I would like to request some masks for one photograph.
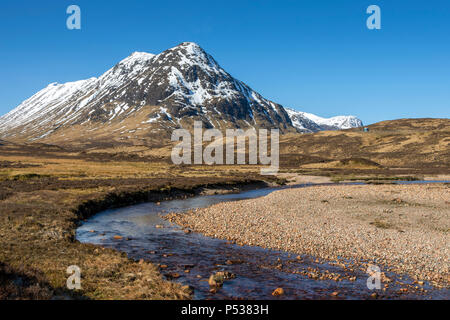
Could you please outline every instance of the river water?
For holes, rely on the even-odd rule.
[[[83,223],[77,230],[76,238],[81,242],[96,244],[126,252],[130,258],[148,260],[155,264],[168,266],[160,271],[167,278],[193,287],[195,299],[365,299],[377,291],[378,298],[393,299],[449,299],[450,293],[448,289],[440,290],[434,289],[426,284],[422,287],[428,292],[410,290],[406,293],[399,293],[399,288],[414,285],[408,277],[387,273],[388,277],[394,280],[385,291],[368,289],[367,284],[368,275],[362,271],[356,271],[320,262],[310,256],[294,254],[255,247],[239,246],[226,241],[207,237],[194,233],[187,234],[180,228],[161,218],[167,212],[185,212],[192,209],[206,207],[223,201],[235,201],[264,196],[281,188],[266,188],[234,194],[199,196],[181,200],[172,200],[159,203],[145,203],[117,209],[107,210],[97,214]],[[224,286],[215,292],[210,292],[208,281],[209,276],[218,271],[227,271],[235,274],[236,278],[224,282]],[[340,281],[330,280],[319,280],[309,277],[312,273],[317,274],[338,274]],[[284,295],[277,297],[272,296],[272,292],[279,287],[284,288]],[[122,236],[124,240],[113,240],[116,235]],[[300,185],[294,187],[305,187],[309,185]]]

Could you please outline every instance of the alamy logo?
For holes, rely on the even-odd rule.
[[[263,129],[257,130],[252,128],[245,131],[241,129],[227,129],[224,137],[221,131],[217,129],[208,129],[203,131],[202,122],[194,121],[194,136],[192,140],[191,132],[185,129],[177,129],[173,131],[171,141],[182,141],[172,149],[171,157],[173,164],[195,164],[220,165],[224,164],[224,148],[225,150],[225,164],[229,165],[236,164],[246,164],[246,146],[248,140],[248,164],[258,164],[258,159],[260,164],[270,166],[261,169],[261,174],[266,175],[277,174],[279,166],[279,129],[271,129],[270,138],[270,156],[268,150],[268,129]],[[208,142],[211,141],[203,150],[203,142]],[[194,158],[192,163],[192,153]]]
[[[370,291],[375,289],[380,290],[381,288],[381,271],[379,267],[375,265],[370,264],[366,272],[369,276],[367,280],[367,287]]]
[[[69,30],[73,30],[75,29],[80,30],[81,28],[81,10],[79,6],[75,5],[71,5],[67,8],[66,13],[71,15],[66,19],[66,25]]]
[[[371,14],[368,18],[366,22],[367,28],[370,30],[375,30],[373,29],[380,30],[381,28],[381,10],[379,6],[375,5],[371,5],[367,8],[366,12],[367,14]]]
[[[70,274],[66,282],[66,285],[69,290],[77,290],[81,289],[81,268],[75,265],[71,265],[66,269],[67,274]]]

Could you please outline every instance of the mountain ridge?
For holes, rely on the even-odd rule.
[[[98,77],[60,84],[52,83],[0,118],[0,137],[9,140],[34,141],[57,143],[67,143],[86,140],[112,140],[119,142],[136,139],[145,141],[157,137],[167,137],[174,128],[191,128],[194,121],[201,121],[205,128],[217,128],[223,130],[229,128],[277,128],[283,133],[302,131],[295,126],[287,110],[281,105],[266,99],[243,82],[234,78],[219,65],[215,59],[194,42],[184,42],[157,55],[144,52],[134,52]],[[318,125],[316,130],[323,130],[323,126]]]

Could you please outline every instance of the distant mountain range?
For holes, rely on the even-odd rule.
[[[342,116],[326,119],[310,114],[283,108],[281,105],[264,98],[244,83],[234,78],[228,73],[207,53],[195,43],[186,42],[157,55],[140,52],[135,52],[99,77],[64,84],[52,83],[25,101],[13,110],[0,118],[0,137],[7,140],[36,141],[58,143],[93,140],[108,141],[125,141],[131,139],[162,138],[170,136],[171,131],[176,128],[191,128],[194,120],[202,121],[205,128],[217,128],[222,130],[228,128],[277,128],[284,132],[310,132],[351,128],[363,125],[360,120],[352,116]]]
[[[313,114],[294,110],[289,108],[285,108],[290,118],[293,125],[297,129],[302,132],[314,132],[326,130],[337,130],[354,128],[364,126],[361,120],[354,116],[338,116],[330,118],[323,118]]]

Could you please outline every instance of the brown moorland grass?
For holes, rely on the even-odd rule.
[[[81,141],[75,146],[34,143],[21,144],[0,140],[0,298],[42,298],[57,297],[107,299],[178,299],[189,298],[189,291],[176,284],[164,280],[151,263],[133,261],[116,251],[78,243],[73,239],[77,221],[106,208],[150,200],[157,201],[171,196],[196,194],[206,187],[220,187],[246,183],[260,179],[258,166],[172,166],[169,161],[171,145],[158,140],[117,142],[106,139],[103,141]],[[369,126],[371,132],[365,133],[358,129],[322,132],[314,134],[291,134],[280,137],[280,170],[282,178],[295,179],[306,175],[330,177],[335,180],[390,180],[404,177],[419,178],[444,175],[450,176],[450,119],[405,119],[396,121],[384,122]],[[77,263],[82,269],[82,290],[78,293],[65,290],[66,267]],[[136,274],[134,282],[124,276],[130,273]],[[391,227],[378,220],[373,225]]]
[[[177,175],[170,173],[167,165],[130,162],[100,162],[62,157],[44,158],[12,155],[2,157],[1,161],[8,161],[12,165],[1,169],[0,186],[0,299],[37,299],[60,298],[95,299],[189,299],[191,293],[190,289],[164,279],[154,265],[145,261],[138,262],[128,259],[126,255],[117,251],[75,241],[75,230],[79,221],[104,209],[147,201],[159,201],[173,197],[195,195],[211,187],[232,190],[259,180],[258,176],[228,168],[212,173],[212,168],[205,172],[197,168],[186,168]],[[77,292],[66,290],[66,268],[71,265],[78,265],[82,271],[82,289]],[[128,275],[133,274],[131,281]],[[17,163],[25,164],[18,167]],[[33,163],[33,168],[27,165]]]
[[[448,174],[450,165],[450,119],[399,119],[401,120],[386,121],[367,126],[370,132],[363,132],[361,128],[337,131],[326,131],[310,134],[288,134],[280,138],[280,161],[283,167],[290,168],[308,165],[316,166],[319,173],[329,162],[350,159],[364,159],[377,163],[386,169],[395,170],[402,170],[426,173],[441,171]],[[353,169],[359,169],[355,165]]]

